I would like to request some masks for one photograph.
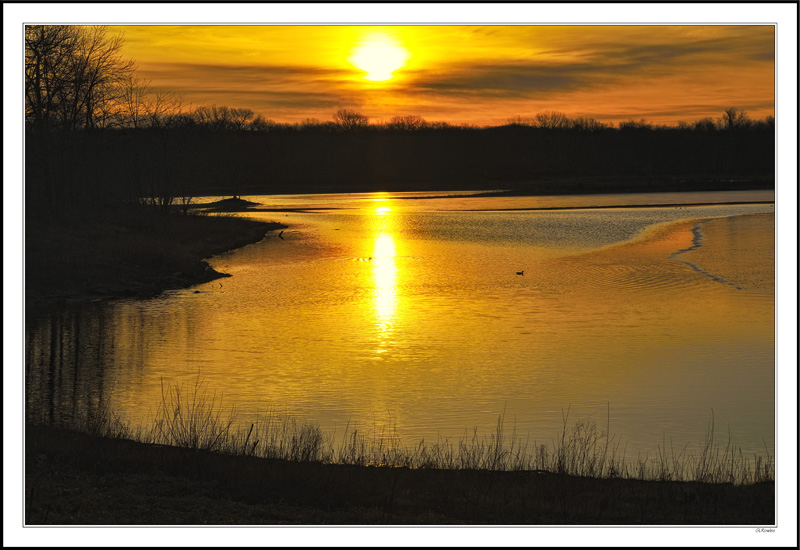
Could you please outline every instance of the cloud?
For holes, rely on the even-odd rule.
[[[167,63],[155,62],[140,67],[140,71],[143,76],[160,81],[172,81],[183,80],[201,85],[209,83],[224,83],[231,86],[262,85],[284,86],[288,84],[331,83],[339,81],[349,75],[347,71],[330,68],[301,66],[202,64],[192,63]]]
[[[334,108],[346,101],[341,94],[321,93],[304,93],[261,90],[248,90],[210,87],[199,90],[192,88],[173,88],[181,97],[196,98],[200,103],[207,104],[227,105],[233,107],[244,107],[266,112],[273,109],[283,110],[288,109]],[[349,104],[355,103],[352,100]]]
[[[249,108],[269,116],[275,112],[286,113],[294,110],[301,112],[324,109],[333,110],[343,105],[354,106],[360,103],[352,94],[338,89],[338,83],[349,74],[345,71],[329,68],[293,66],[232,65],[184,63],[150,63],[140,68],[140,74],[151,81],[154,88],[163,88],[175,92],[193,104],[213,104]]]
[[[635,68],[622,65],[606,66],[593,63],[568,63],[556,64],[538,61],[526,62],[485,63],[481,64],[466,63],[455,66],[447,73],[430,73],[420,72],[413,76],[410,91],[414,93],[428,93],[449,95],[481,96],[498,98],[531,97],[558,92],[566,92],[609,83],[617,80],[624,74],[633,72]]]
[[[655,68],[666,66],[678,70],[693,66],[707,66],[717,64],[740,64],[749,60],[759,62],[774,60],[774,43],[766,40],[754,40],[743,34],[734,35],[679,42],[674,41],[650,44],[628,45],[619,45],[596,52],[598,60],[615,63],[620,67],[629,67],[639,69]]]
[[[735,35],[693,40],[642,44],[607,43],[602,45],[585,45],[579,48],[567,46],[538,51],[526,60],[468,63],[451,64],[446,71],[429,72],[419,71],[412,76],[411,92],[453,96],[457,95],[493,98],[534,98],[556,93],[572,92],[581,89],[619,85],[633,82],[639,84],[661,78],[719,71],[722,79],[731,77],[747,63],[761,65],[774,59],[773,42],[762,40],[753,42],[745,31]]]

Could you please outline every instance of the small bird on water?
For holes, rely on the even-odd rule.
[[[282,235],[284,231],[282,229],[278,235],[278,237],[282,239],[283,241],[283,239]]]
[[[517,275],[524,275],[524,271],[525,270],[516,272]]]

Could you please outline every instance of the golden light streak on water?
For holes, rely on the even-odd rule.
[[[391,206],[376,206],[373,211],[374,215],[372,228],[374,232],[373,248],[371,257],[373,286],[373,305],[375,320],[375,329],[380,338],[378,354],[387,352],[391,343],[397,308],[398,265],[396,261],[397,253],[394,232],[394,223]]]
[[[377,324],[380,328],[381,333],[388,334],[391,330],[396,310],[397,300],[397,284],[398,270],[396,262],[396,250],[394,238],[389,233],[380,233],[375,237],[373,254],[374,306]]]

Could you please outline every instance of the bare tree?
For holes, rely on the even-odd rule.
[[[341,109],[335,113],[333,119],[335,124],[342,130],[348,131],[365,128],[368,124],[368,117],[357,112]]]
[[[233,108],[231,111],[231,129],[238,131],[242,131],[248,129],[249,125],[253,121],[255,116],[253,110],[246,108]]]
[[[535,120],[529,117],[524,117],[520,115],[516,115],[507,119],[507,123],[510,125],[525,126],[535,126]]]
[[[717,130],[717,126],[712,118],[706,116],[705,118],[695,121],[691,126],[694,131],[703,131],[705,132]]]
[[[728,129],[740,128],[749,126],[751,122],[746,112],[738,110],[736,107],[731,107],[725,110],[720,120],[720,124],[723,128]]]
[[[89,128],[111,125],[122,102],[125,85],[135,67],[133,61],[121,58],[122,36],[110,36],[105,26],[47,26],[35,25],[26,27],[26,107],[27,123],[38,128],[56,126],[68,129]]]
[[[68,69],[73,57],[79,37],[75,27],[61,26],[36,26],[25,26],[26,122],[32,127],[42,129],[55,125],[63,106],[61,102],[67,94],[65,90],[72,86],[72,79]]]
[[[535,125],[541,128],[554,129],[565,128],[569,125],[569,121],[564,113],[552,111],[545,111],[535,115]]]
[[[129,77],[135,67],[133,61],[122,59],[120,53],[123,42],[122,36],[110,37],[106,27],[77,27],[78,39],[68,69],[74,84],[69,88],[64,89],[65,95],[63,102],[62,123],[66,128],[96,128],[99,122],[107,122],[100,116],[109,105],[119,101],[125,80]]]
[[[225,106],[202,106],[196,109],[194,113],[197,123],[215,130],[224,131],[230,131],[245,130],[253,120],[255,115],[252,110],[244,108],[232,108]]]
[[[145,107],[145,113],[150,127],[162,127],[169,126],[174,118],[183,114],[183,101],[180,95],[173,92],[157,91],[152,91],[146,96]]]
[[[640,119],[639,121],[631,120],[620,122],[618,126],[620,130],[653,130],[653,125],[649,123],[646,119]]]
[[[213,129],[222,129],[228,124],[229,110],[227,107],[218,107],[215,105],[210,106],[201,106],[194,110],[194,116],[198,125]]]
[[[122,110],[120,125],[126,127],[139,128],[144,126],[147,116],[147,106],[148,96],[152,91],[148,83],[141,80],[130,75],[123,84],[120,99]]]
[[[590,117],[578,117],[569,121],[569,127],[573,129],[584,131],[599,131],[608,128],[607,124]]]
[[[261,132],[266,133],[280,126],[273,120],[264,118],[263,116],[259,114],[254,117],[248,124],[248,129],[255,132]]]
[[[394,116],[387,125],[388,128],[396,130],[411,131],[416,131],[427,127],[428,125],[424,118],[414,115],[404,115],[402,116]]]

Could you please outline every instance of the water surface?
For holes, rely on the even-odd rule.
[[[212,266],[233,276],[150,300],[127,300],[88,306],[28,321],[27,386],[29,405],[56,419],[108,398],[124,417],[144,423],[158,405],[163,383],[193,384],[199,376],[247,421],[271,406],[319,424],[327,431],[342,434],[345,428],[391,425],[404,443],[492,431],[504,410],[508,426],[542,443],[560,435],[563,418],[595,420],[627,443],[627,455],[654,455],[659,444],[700,444],[713,416],[718,437],[724,445],[729,427],[735,444],[748,453],[774,450],[774,209],[772,204],[690,204],[769,199],[762,192],[571,197],[433,197],[422,193],[252,197],[265,211],[247,215],[288,224],[282,239],[271,234],[261,242],[211,259]],[[643,207],[647,203],[685,206]]]

